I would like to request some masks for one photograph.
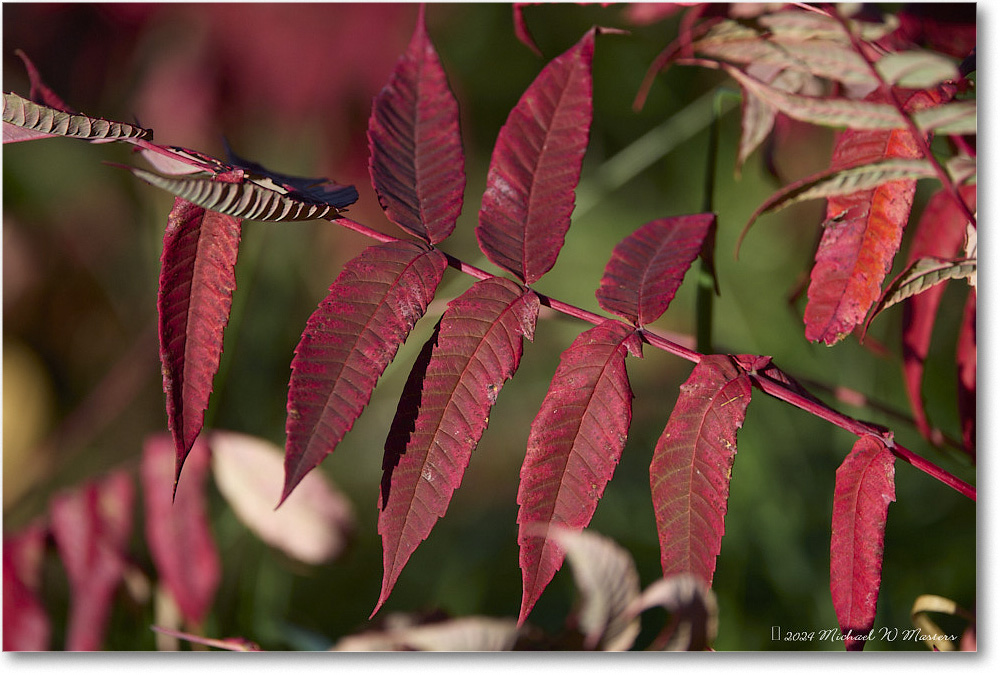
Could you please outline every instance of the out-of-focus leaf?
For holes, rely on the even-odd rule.
[[[554,265],[569,226],[592,119],[592,89],[591,66],[597,29],[592,29],[573,47],[547,65],[525,92],[501,129],[492,155],[476,233],[480,248],[493,263],[513,274],[525,284],[533,284]]]
[[[960,617],[968,619],[974,623],[974,617],[967,611],[958,606],[956,602],[950,599],[935,595],[926,594],[917,597],[911,609],[911,619],[914,626],[920,633],[920,641],[924,643],[927,648],[939,651],[955,651],[955,645],[947,636],[947,631],[941,629],[928,614],[935,613]]]
[[[928,290],[934,286],[949,280],[962,278],[975,279],[977,263],[975,259],[948,260],[929,257],[919,259],[906,268],[889,284],[872,312],[868,324],[881,312],[901,301]]]
[[[626,353],[641,357],[641,343],[634,328],[617,321],[609,320],[581,334],[563,354],[547,393],[531,426],[525,459],[521,469],[517,501],[520,506],[518,514],[520,557],[523,591],[519,623],[523,623],[564,559],[564,553],[554,542],[537,537],[537,527],[560,525],[579,531],[589,524],[601,496],[616,467],[626,440],[631,417],[632,394],[625,365]]]
[[[184,176],[177,178],[163,176],[137,168],[128,168],[134,175],[148,183],[208,210],[239,218],[267,222],[301,221],[335,217],[343,208],[324,203],[307,201],[264,187],[253,181],[225,182],[196,176]]]
[[[161,582],[166,586],[187,622],[197,625],[202,622],[211,608],[221,577],[221,566],[218,551],[209,525],[205,489],[210,461],[209,449],[204,442],[196,442],[189,455],[183,480],[178,483],[176,493],[170,490],[175,473],[174,446],[170,437],[164,434],[147,437],[145,441],[140,476],[142,480],[145,508],[145,529],[146,539]]]
[[[520,42],[526,46],[538,56],[541,57],[542,53],[535,42],[527,25],[524,15],[524,8],[528,3],[521,3],[515,2],[512,7],[513,13],[513,22],[515,35]]]
[[[125,140],[137,138],[151,138],[152,131],[128,124],[78,114],[73,114],[44,105],[35,103],[14,93],[4,93],[2,114],[3,126],[3,143],[61,136],[89,140]]]
[[[923,403],[922,390],[922,379],[938,308],[945,286],[936,286],[903,302],[903,331],[902,336],[903,374],[907,392],[918,428],[925,437],[930,438],[931,429]],[[940,189],[929,200],[917,225],[908,253],[908,265],[923,257],[953,258],[960,251],[962,232],[968,220],[945,189]],[[971,208],[975,211],[977,190],[975,185],[959,186],[959,193]]]
[[[588,649],[599,647],[606,651],[625,651],[631,647],[640,630],[639,620],[635,614],[626,612],[640,596],[639,576],[631,555],[611,539],[591,532],[573,530],[559,526],[551,526],[546,534],[563,549],[572,569],[577,588],[581,596],[582,605],[578,611],[579,628],[585,637],[584,647]]]
[[[958,407],[964,445],[974,463],[976,459],[977,345],[976,322],[977,298],[976,288],[972,288],[968,296],[959,333],[956,355],[956,364],[958,372]]]
[[[47,531],[42,523],[34,523],[20,531],[3,538],[2,572],[3,578],[3,651],[45,651],[50,647],[51,624],[46,610],[38,596],[41,586],[41,579],[45,542]]]
[[[22,60],[28,75],[30,83],[29,100],[67,113],[74,114],[78,112],[69,106],[50,88],[44,83],[39,72],[26,53],[19,49],[15,49],[14,53]]]
[[[730,65],[723,63],[722,68],[749,92],[769,102],[779,110],[794,119],[813,124],[834,127],[845,127],[853,129],[891,129],[905,127],[905,122],[894,106],[884,103],[853,100],[836,97],[817,97],[788,93],[770,85]]]
[[[977,111],[976,100],[965,100],[946,103],[918,111],[913,114],[914,121],[920,129],[926,132],[932,130],[938,134],[956,135],[977,134]]]
[[[69,623],[67,630],[65,648],[69,651],[95,651],[101,647],[109,618],[114,594],[125,573],[128,541],[131,532],[134,487],[129,473],[118,471],[98,481],[88,482],[72,491],[58,494],[51,501],[49,511],[51,528],[57,548],[69,579],[71,593]]]
[[[690,573],[711,584],[723,535],[731,475],[737,449],[736,433],[743,423],[751,392],[750,379],[725,355],[704,355],[681,388],[677,401],[665,428],[655,448],[650,468],[650,483],[660,545],[663,576]]]
[[[772,131],[778,111],[765,100],[745,89],[742,99],[741,135],[736,167],[739,172],[748,158]],[[769,65],[751,64],[748,68],[748,73],[777,88],[791,92],[799,92],[804,85],[808,76],[801,72],[791,69],[783,69]]]
[[[293,359],[287,406],[286,433],[285,486],[281,497],[286,498],[302,478],[334,450],[368,403],[377,381],[433,298],[448,262],[443,254],[422,244],[399,241],[371,246],[347,264],[330,288],[327,296],[309,318]]]
[[[241,219],[209,211],[178,197],[169,216],[164,235],[157,306],[161,365],[169,427],[175,443],[175,486],[185,459],[202,428],[212,388],[212,383],[221,359],[224,329],[228,323],[235,286],[235,269],[241,233]]]
[[[710,648],[718,633],[718,607],[715,594],[704,580],[693,574],[683,573],[659,579],[646,588],[630,609],[630,613],[637,614],[655,606],[663,607],[670,613],[671,619],[651,645],[650,649],[659,649],[667,651],[701,651]]]
[[[832,525],[830,583],[834,608],[847,651],[859,651],[864,648],[869,631],[873,628],[881,578],[886,520],[889,502],[895,501],[894,474],[894,456],[880,439],[865,435],[857,441],[852,450],[836,472]]]
[[[239,519],[263,541],[279,549],[292,558],[309,564],[318,565],[334,559],[341,553],[354,527],[353,511],[349,502],[321,472],[313,472],[303,478],[294,492],[275,508],[282,489],[283,453],[279,447],[265,440],[234,432],[213,431],[208,440],[212,453],[212,470],[216,485]]]
[[[968,184],[974,185],[977,181],[977,162],[976,157],[965,155],[957,155],[947,160],[945,164],[946,171],[955,183],[960,186],[964,187]]]
[[[957,66],[953,60],[937,52],[918,50],[912,51],[886,53],[876,64],[876,69],[887,84],[916,89],[927,89],[947,80],[956,80],[960,77]]]
[[[332,647],[331,651],[448,651],[452,652],[471,651],[508,651],[514,647],[518,634],[518,625],[514,620],[472,616],[434,623],[379,631],[370,631],[342,638]]]
[[[479,281],[449,305],[433,338],[428,362],[422,354],[406,384],[386,441],[378,528],[383,540],[383,586],[375,611],[385,602],[401,571],[418,545],[427,537],[437,520],[445,514],[452,496],[460,484],[473,450],[487,427],[490,411],[504,383],[514,375],[520,362],[524,338],[532,339],[539,306],[538,296],[509,280],[497,277]]]
[[[657,219],[646,224],[624,239],[615,247],[596,294],[600,306],[640,326],[656,320],[665,312],[681,283],[686,272],[702,248],[703,241],[715,222],[715,213],[701,214]]]
[[[820,12],[791,9],[786,11],[764,14],[758,20],[760,24],[779,37],[794,37],[801,40],[810,39],[829,39],[849,42],[849,38],[840,24],[836,19]],[[873,41],[888,35],[899,26],[898,18],[890,14],[880,22],[860,21],[852,19],[848,21],[849,28],[863,40]]]
[[[464,161],[459,124],[458,104],[450,90],[439,58],[427,34],[421,4],[416,28],[406,53],[401,56],[389,81],[374,100],[368,131],[370,154],[369,169],[379,201],[389,218],[406,231],[431,243],[438,243],[450,235],[461,210],[465,184]]]
[[[901,240],[903,230],[909,218],[917,182],[911,178],[884,183],[874,188],[828,198],[825,227],[816,255],[811,277],[805,314],[806,339],[832,345],[862,323],[870,308],[879,296],[882,282],[891,265]],[[831,162],[832,170],[891,159],[924,159],[916,141],[908,130],[861,131],[850,128],[838,137]],[[912,111],[940,104],[944,92],[930,90],[912,92],[904,102],[905,110]],[[871,101],[884,100],[878,91],[868,97]]]
[[[257,652],[262,651],[259,645],[245,638],[232,637],[221,639],[208,638],[155,625],[151,627],[154,631],[193,643],[228,651],[247,652]]]

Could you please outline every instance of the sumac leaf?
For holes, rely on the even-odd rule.
[[[273,507],[282,489],[281,472],[283,461],[281,448],[266,440],[235,432],[213,431],[208,440],[212,453],[212,471],[216,485],[239,519],[264,542],[280,550],[291,558],[312,565],[326,563],[338,557],[345,547],[354,527],[353,511],[350,503],[321,472],[314,472],[304,477],[295,492],[284,500],[278,508]]]
[[[150,138],[153,133],[149,130],[123,123],[71,113],[33,102],[13,93],[3,93],[3,143],[31,140],[41,138],[62,136],[87,140],[124,140],[137,138],[141,139]]]
[[[69,106],[50,88],[44,83],[39,72],[26,53],[19,49],[13,51],[22,61],[28,74],[30,85],[29,97],[31,101],[48,106],[57,110],[73,114],[77,112]]]
[[[889,284],[872,312],[869,322],[886,309],[917,294],[925,292],[937,285],[949,280],[975,277],[977,269],[977,261],[973,259],[946,260],[932,257],[926,257],[917,260],[905,269]]]
[[[2,570],[3,580],[3,651],[43,651],[49,649],[51,630],[51,623],[46,610],[38,596],[40,590],[45,547],[46,529],[41,523],[34,523],[20,531],[3,538]]]
[[[640,627],[638,618],[629,611],[640,596],[640,585],[638,572],[631,554],[609,538],[588,531],[577,531],[558,526],[548,528],[547,536],[555,541],[564,551],[572,569],[575,582],[581,597],[581,605],[577,613],[579,628],[584,635],[584,648],[589,649],[600,648],[606,651],[625,651],[631,647],[639,633]]]
[[[478,282],[448,306],[430,343],[433,351],[423,353],[406,384],[386,442],[378,529],[383,541],[383,584],[376,610],[382,606],[414,549],[427,537],[439,517],[444,516],[452,496],[460,484],[473,451],[488,424],[489,413],[505,381],[513,376],[520,362],[524,338],[532,339],[539,306],[538,296],[509,280],[496,277]]]
[[[205,486],[210,458],[208,447],[203,441],[196,442],[187,460],[183,479],[177,484],[176,495],[171,489],[175,468],[173,441],[166,435],[153,435],[145,440],[140,474],[142,480],[145,508],[145,536],[160,580],[166,587],[187,622],[197,625],[202,622],[211,608],[221,577],[221,565],[218,551],[209,525]]]
[[[930,438],[931,428],[923,403],[922,384],[925,362],[928,354],[938,309],[945,287],[939,285],[907,299],[903,302],[903,330],[902,337],[903,373],[907,393],[918,428],[925,437]],[[960,250],[967,220],[965,216],[945,190],[941,189],[930,198],[917,225],[908,253],[909,263],[921,258],[933,256],[948,258],[957,255]],[[975,184],[959,187],[959,192],[971,209],[975,211],[977,190]]]
[[[630,610],[636,614],[654,606],[662,607],[670,613],[671,620],[648,648],[669,651],[700,651],[710,648],[718,633],[718,606],[715,594],[702,578],[692,574],[682,573],[659,579],[645,589]]]
[[[726,355],[707,355],[702,358],[683,385],[671,415],[654,451],[650,469],[650,481],[664,576],[691,573],[711,585],[722,540],[732,469],[736,453],[736,433],[743,423],[752,392],[749,377]]]
[[[285,485],[281,499],[286,498],[301,479],[335,449],[369,401],[377,381],[433,298],[447,263],[443,254],[422,244],[399,241],[371,246],[347,264],[330,288],[327,296],[309,318],[292,362],[287,407],[286,432]]]
[[[461,210],[465,183],[464,162],[459,125],[458,104],[450,90],[439,58],[427,34],[421,5],[416,29],[406,52],[399,60],[388,83],[375,98],[368,128],[370,155],[369,170],[379,201],[389,218],[406,231],[430,243],[438,243],[450,235]]]
[[[226,182],[195,176],[167,177],[136,168],[129,168],[131,172],[139,178],[180,198],[214,212],[244,219],[267,222],[305,221],[336,216],[343,208],[327,203],[305,201],[290,194],[277,191],[248,180]],[[344,199],[345,205],[353,202],[354,197]]]
[[[888,504],[895,500],[894,475],[894,456],[878,438],[866,436],[859,439],[836,473],[831,542],[831,591],[835,612],[848,651],[863,650],[869,632],[873,627],[880,585]]]
[[[510,272],[527,285],[534,283],[554,265],[569,226],[592,119],[592,86],[591,67],[596,29],[592,29],[573,47],[547,65],[524,93],[500,130],[491,160],[476,233],[480,248],[493,263]]]
[[[95,651],[101,647],[109,618],[114,594],[125,573],[128,539],[132,528],[133,484],[128,472],[120,471],[94,482],[89,482],[71,491],[58,494],[51,501],[49,511],[51,528],[59,554],[68,576],[71,594],[70,609],[65,648],[69,651]]]
[[[863,321],[870,308],[879,296],[881,284],[891,266],[911,210],[916,184],[914,179],[902,179],[853,193],[829,198],[826,213],[827,224],[822,235],[811,276],[805,313],[806,339],[831,345],[841,339]],[[831,163],[833,169],[891,158],[921,159],[922,155],[916,141],[908,130],[876,131],[859,131],[851,129],[844,132],[838,138]],[[938,92],[913,92],[905,102],[906,109],[911,111],[934,105],[941,100]],[[869,99],[880,100],[881,95],[876,92]]]
[[[935,52],[919,50],[886,53],[876,64],[876,69],[887,84],[916,89],[927,89],[948,80],[956,80],[960,78],[956,63],[946,56]]]
[[[160,355],[168,421],[176,451],[175,486],[185,459],[202,428],[212,388],[212,382],[221,360],[224,327],[228,324],[235,284],[235,269],[242,226],[241,219],[213,212],[178,197],[168,218],[162,251],[158,299]]]
[[[370,651],[439,651],[458,652],[471,651],[486,652],[507,651],[513,648],[518,636],[519,628],[514,620],[475,616],[454,619],[420,625],[396,627],[381,631],[369,631],[345,637],[338,641],[330,650],[335,651],[363,652]]]
[[[762,14],[758,19],[759,23],[778,39],[787,39],[793,37],[802,40],[830,39],[849,43],[850,39],[837,19],[822,12],[804,11],[797,9]],[[886,15],[881,22],[861,21],[852,19],[847,22],[850,30],[863,40],[870,41],[878,40],[895,30],[899,24],[898,18],[892,15]]]
[[[914,122],[923,131],[933,131],[939,134],[961,135],[966,134],[977,134],[977,106],[975,100],[964,100],[951,102],[916,111],[913,115]]]
[[[564,560],[564,551],[554,542],[537,536],[537,528],[551,525],[560,525],[580,531],[589,524],[604,490],[616,467],[625,443],[631,418],[632,393],[626,372],[625,357],[628,352],[641,357],[641,343],[634,328],[618,321],[608,320],[578,336],[562,356],[547,393],[531,426],[517,495],[520,556],[523,590],[519,620],[522,624]]]
[[[641,326],[656,320],[665,312],[681,283],[686,272],[701,250],[703,242],[716,219],[714,213],[656,219],[646,224],[624,239],[615,247],[596,294],[598,301],[602,308]]]

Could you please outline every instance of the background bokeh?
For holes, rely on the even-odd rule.
[[[239,154],[283,173],[326,176],[358,186],[362,198],[350,211],[353,219],[392,233],[368,182],[366,127],[370,104],[410,39],[416,5],[283,4],[6,4],[3,9],[3,89],[27,94],[27,80],[14,48],[27,52],[51,87],[79,111],[154,128],[156,141],[223,156],[223,134]],[[166,428],[155,332],[159,249],[172,199],[104,162],[131,162],[127,148],[54,139],[3,148],[3,456],[4,532],[14,531],[44,511],[51,494],[118,466],[137,468],[143,437]],[[678,15],[643,24],[623,6],[529,5],[524,13],[545,60],[516,41],[509,4],[429,5],[427,24],[460,105],[468,179],[463,215],[444,250],[489,270],[472,234],[492,145],[508,112],[545,62],[569,48],[594,23],[631,31],[599,38],[594,63],[595,118],[572,226],[556,267],[536,287],[544,293],[598,312],[594,291],[615,242],[652,218],[702,211],[713,89],[728,84],[714,72],[677,66],[659,76],[642,111],[631,107],[648,64],[677,35]],[[818,630],[837,626],[829,594],[829,538],[834,472],[854,441],[849,434],[755,391],[740,441],[715,585],[721,607],[718,649],[799,649],[802,644],[771,642],[771,628]],[[313,649],[364,628],[380,588],[381,559],[375,511],[384,438],[412,360],[446,303],[472,282],[449,270],[434,302],[378,385],[371,404],[337,450],[320,466],[352,500],[359,519],[355,540],[340,560],[316,569],[293,563],[254,539],[213,492],[213,525],[222,553],[225,576],[204,634],[246,636],[268,649]],[[899,367],[899,311],[886,312],[871,328],[884,353],[849,339],[831,349],[805,342],[801,318],[804,298],[788,300],[808,274],[823,204],[813,201],[760,221],[734,262],[734,240],[751,212],[780,184],[764,171],[760,152],[735,176],[740,107],[729,98],[722,121],[714,206],[719,215],[718,262],[721,295],[715,303],[715,350],[772,355],[780,367],[825,389],[844,386],[907,415]],[[562,351],[585,326],[560,315],[544,313],[517,375],[503,390],[467,474],[445,517],[413,556],[384,610],[516,616],[521,591],[516,542],[516,490],[528,431]],[[283,442],[290,356],[307,319],[345,262],[370,243],[361,236],[321,221],[300,224],[245,224],[233,308],[207,424]],[[890,507],[878,627],[908,628],[910,605],[923,592],[944,595],[971,609],[976,599],[976,505],[901,461],[897,463],[897,502]],[[648,483],[648,461],[691,364],[647,347],[644,358],[628,362],[635,397],[633,425],[623,458],[591,525],[632,551],[645,586],[659,575],[658,550]],[[953,353],[965,290],[955,283],[945,297],[928,367],[926,389],[932,421],[947,434],[958,437]],[[829,159],[832,133],[791,124],[780,137],[775,160],[785,181],[822,168]],[[972,483],[975,469],[956,454],[931,448],[908,423],[877,409],[835,404],[849,414],[893,427],[900,442]],[[150,608],[116,605],[107,649],[153,649]],[[575,599],[570,576],[564,569],[539,601],[531,621],[556,633]],[[45,601],[53,616],[59,646],[69,590],[54,555],[46,567]],[[694,273],[655,329],[694,332]],[[876,642],[867,649],[926,649],[918,643]],[[662,617],[652,612],[639,643],[648,642]],[[151,566],[136,526],[138,561]],[[832,642],[807,644],[806,649],[843,649]],[[924,203],[933,186],[921,183],[917,204]]]

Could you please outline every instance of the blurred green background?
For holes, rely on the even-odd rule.
[[[31,56],[47,83],[77,110],[154,128],[156,141],[222,156],[223,134],[239,154],[283,173],[327,176],[360,188],[351,218],[392,233],[368,182],[366,127],[370,104],[408,42],[418,11],[416,5],[52,5],[4,5],[4,90],[27,94],[27,81],[15,47]],[[172,198],[101,162],[132,162],[127,148],[53,139],[3,148],[4,532],[11,533],[44,511],[51,494],[118,466],[137,467],[143,438],[166,427],[155,333],[159,250]],[[509,4],[429,5],[427,24],[460,105],[468,181],[463,213],[445,251],[494,271],[478,251],[473,231],[492,145],[507,114],[544,63],[571,47],[592,24],[629,29],[630,34],[599,37],[594,63],[594,122],[572,226],[558,262],[536,289],[593,311],[600,311],[593,294],[615,243],[652,218],[702,211],[714,90],[733,84],[702,68],[674,67],[658,77],[642,111],[631,106],[649,63],[677,34],[679,14],[646,25],[635,22],[625,6],[529,5],[524,13],[545,60],[516,41]],[[829,532],[835,470],[854,443],[851,435],[756,391],[740,439],[715,586],[720,605],[719,650],[843,649],[839,643],[772,643],[770,629],[817,630],[837,627],[829,592]],[[224,577],[205,635],[248,637],[267,649],[316,649],[366,627],[380,587],[381,557],[375,514],[384,439],[410,365],[446,303],[472,282],[450,269],[433,305],[380,381],[369,408],[322,468],[352,500],[359,520],[355,539],[341,559],[317,569],[294,563],[255,539],[212,492],[213,525],[223,557]],[[804,297],[790,303],[789,296],[808,275],[823,203],[813,201],[761,220],[733,261],[735,238],[753,210],[780,184],[763,170],[760,151],[734,175],[740,108],[729,98],[722,121],[714,204],[719,217],[717,260],[721,293],[714,308],[715,351],[767,354],[795,377],[854,390],[907,416],[899,364],[899,311],[889,311],[872,325],[871,336],[888,347],[881,355],[849,338],[831,349],[805,342],[801,318]],[[517,374],[500,395],[488,428],[446,516],[409,562],[383,612],[442,611],[516,617],[521,590],[516,541],[516,490],[527,434],[562,352],[586,325],[544,312]],[[245,223],[232,314],[207,425],[259,435],[283,446],[289,363],[305,321],[345,263],[370,243],[364,237],[321,221],[298,224]],[[910,606],[921,593],[944,595],[971,609],[976,599],[976,505],[901,461],[896,463],[897,502],[890,507],[877,627],[908,628]],[[591,524],[634,554],[644,586],[659,576],[658,548],[648,484],[648,461],[691,364],[647,347],[643,360],[629,359],[635,413],[626,451]],[[933,424],[958,438],[953,353],[965,290],[955,283],[945,297],[924,385]],[[777,167],[786,181],[820,169],[829,161],[832,133],[793,124],[777,149]],[[848,414],[893,427],[901,443],[973,484],[976,473],[966,459],[928,446],[909,424],[879,410],[834,404]],[[151,608],[118,603],[105,648],[153,649]],[[575,599],[570,576],[564,568],[541,598],[530,620],[557,633]],[[60,646],[69,590],[54,554],[46,566],[44,599],[54,618],[54,646]],[[694,334],[694,272],[655,329]],[[926,649],[919,643],[875,641],[868,650]],[[651,612],[638,645],[647,644],[664,616]],[[152,575],[137,518],[135,556]],[[921,205],[934,187],[925,181],[917,193]]]

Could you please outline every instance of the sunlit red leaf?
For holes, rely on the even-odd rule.
[[[689,572],[711,585],[722,540],[732,469],[737,449],[736,435],[744,420],[751,393],[750,378],[726,355],[709,355],[702,358],[683,385],[671,415],[654,451],[650,469],[650,480],[664,576]]]
[[[926,438],[930,436],[931,428],[923,405],[922,380],[938,308],[945,286],[936,286],[903,302],[903,372],[908,397],[919,429]],[[918,223],[908,253],[909,262],[929,256],[954,257],[961,248],[966,219],[951,197],[942,189],[930,198]],[[976,209],[976,185],[969,185],[960,187],[960,194],[972,210]]]
[[[212,472],[217,487],[239,520],[266,543],[277,548],[291,558],[308,564],[317,565],[336,559],[344,549],[354,528],[353,510],[350,503],[323,473],[318,471],[306,475],[293,493],[284,500],[278,508],[273,507],[281,493],[283,460],[281,448],[271,442],[249,435],[225,431],[213,431],[208,440],[212,453]]]
[[[875,188],[829,198],[826,215],[827,223],[820,242],[811,276],[805,313],[806,339],[831,345],[841,339],[863,321],[869,309],[879,296],[881,284],[891,266],[911,210],[916,183],[913,178],[885,183]],[[893,158],[920,159],[922,155],[916,141],[907,130],[877,131],[860,131],[849,129],[838,138],[831,163],[831,169],[854,166],[862,162]],[[938,104],[941,99],[937,92],[912,92],[905,102],[906,109],[912,111]],[[882,100],[877,92],[869,96],[871,101]]]
[[[388,83],[375,98],[369,123],[368,136],[371,151],[369,169],[381,205],[390,219],[406,231],[431,243],[438,243],[450,235],[461,210],[465,179],[458,105],[450,90],[439,58],[427,34],[422,4],[416,28],[407,52],[401,57]]]
[[[656,320],[665,312],[681,283],[684,275],[701,250],[703,242],[715,221],[715,214],[704,214],[664,218],[649,222],[624,239],[615,247],[596,294],[601,307],[640,326]]]
[[[44,550],[47,531],[41,523],[35,523],[18,532],[3,539],[2,571],[3,577],[3,651],[43,651],[49,649],[51,626],[47,611],[39,598]]]
[[[894,474],[894,456],[881,441],[870,435],[859,439],[836,473],[831,542],[831,594],[841,632],[845,635],[845,645],[849,651],[863,650],[869,632],[873,627],[880,585],[886,520],[889,502],[895,501]]]
[[[976,455],[976,397],[977,375],[977,348],[976,325],[977,294],[975,289],[972,289],[967,299],[958,341],[956,360],[958,372],[958,404],[963,440],[966,449],[975,461]]]
[[[378,529],[383,541],[383,584],[376,610],[384,603],[403,568],[418,545],[427,537],[437,520],[445,514],[453,493],[461,482],[472,453],[488,424],[489,413],[504,383],[516,372],[522,353],[523,338],[532,339],[539,306],[538,296],[507,279],[492,278],[475,283],[466,293],[450,303],[431,341],[433,351],[422,353],[407,383],[386,442]]]
[[[235,286],[235,269],[241,233],[242,220],[210,211],[178,198],[168,218],[162,250],[158,300],[160,356],[169,427],[175,444],[175,486],[185,459],[202,428],[212,388],[212,382],[221,361],[224,328],[228,323]]]
[[[589,524],[604,490],[616,467],[626,440],[631,417],[632,392],[628,380],[625,363],[626,353],[641,356],[641,343],[635,329],[621,322],[609,320],[579,335],[563,354],[547,393],[531,426],[517,496],[520,556],[523,590],[519,620],[522,624],[564,560],[564,552],[556,543],[538,536],[537,529],[549,525],[561,525],[573,530],[581,530]]]
[[[171,488],[175,467],[173,442],[168,435],[155,435],[147,438],[144,445],[141,473],[145,507],[145,529],[146,539],[161,582],[166,586],[187,622],[197,625],[203,621],[212,605],[221,577],[221,566],[218,551],[209,525],[205,489],[210,457],[207,444],[197,440],[187,458],[185,471],[174,495]]]
[[[114,593],[125,572],[128,539],[131,531],[134,488],[131,477],[123,471],[109,475],[98,482],[89,482],[70,492],[61,493],[53,498],[49,509],[51,528],[59,554],[69,579],[71,595],[66,647],[70,651],[92,651],[100,649],[110,615]]]
[[[592,29],[573,47],[547,65],[525,92],[501,129],[492,156],[476,234],[481,249],[491,261],[527,284],[533,284],[554,265],[569,226],[592,119],[592,90],[591,67],[596,29]]]
[[[420,244],[399,241],[372,246],[347,264],[330,288],[327,296],[309,318],[293,359],[287,406],[285,480],[282,499],[286,498],[302,478],[334,450],[367,404],[378,379],[431,301],[448,263],[443,254]]]

